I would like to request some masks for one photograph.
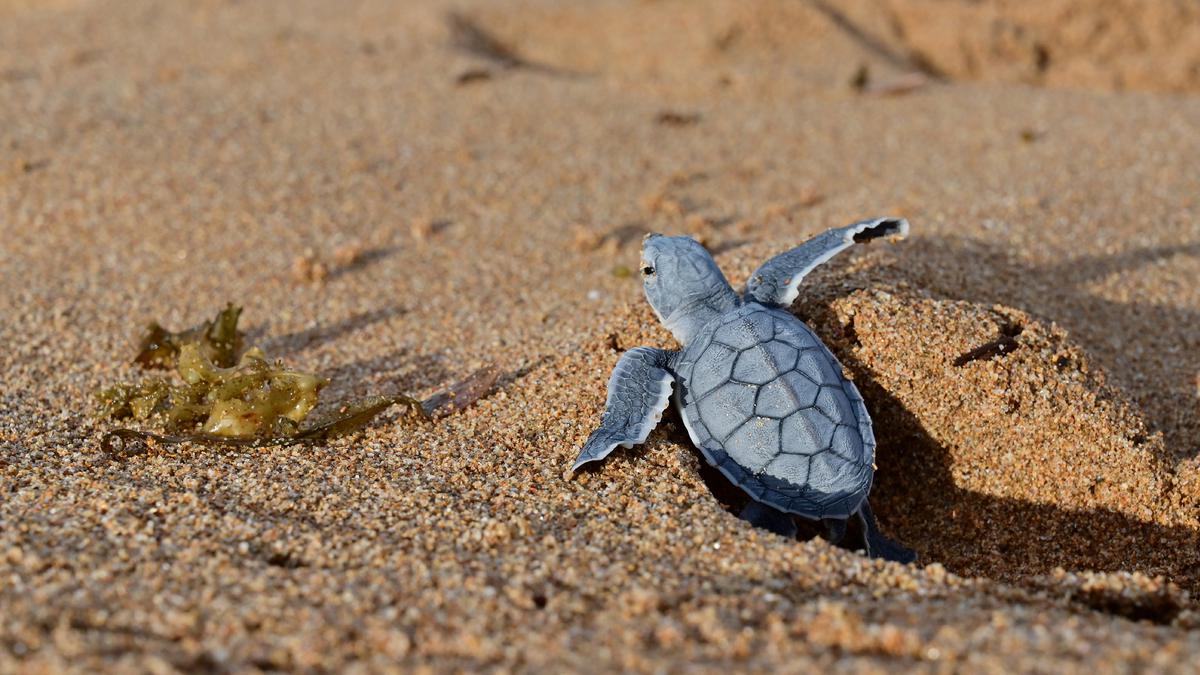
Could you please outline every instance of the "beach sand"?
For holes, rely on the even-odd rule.
[[[320,670],[762,670],[1195,671],[1200,650],[1200,189],[1200,49],[1195,5],[1162,1],[1124,21],[1120,4],[1089,0],[827,3],[802,1],[437,3],[0,0],[0,607],[0,672]],[[809,276],[793,309],[825,339],[864,394],[879,440],[874,503],[884,530],[920,553],[916,566],[873,561],[818,539],[796,543],[750,527],[729,513],[737,494],[712,476],[671,414],[644,445],[571,478],[566,470],[601,414],[607,378],[621,351],[639,345],[674,347],[630,277],[644,231],[700,236],[736,286],[761,262],[824,229],[880,214],[910,218],[912,237],[849,250]],[[140,327],[152,319],[178,329],[208,318],[228,301],[245,304],[244,325],[269,354],[333,378],[325,400],[400,390],[424,396],[488,363],[505,373],[495,393],[460,414],[426,425],[390,414],[358,434],[310,448],[220,449],[188,445],[111,458],[98,445],[109,424],[90,417],[97,388],[140,375],[129,362]],[[964,355],[1005,335],[1015,350],[954,365]]]

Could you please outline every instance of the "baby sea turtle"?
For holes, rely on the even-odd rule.
[[[850,516],[860,517],[867,555],[910,563],[916,554],[880,534],[867,499],[873,478],[875,443],[870,417],[856,386],[844,377],[840,363],[809,327],[785,310],[798,296],[800,282],[809,271],[855,243],[908,232],[908,224],[904,219],[881,218],[832,229],[765,263],[750,278],[739,297],[705,249],[692,238],[650,234],[643,240],[642,271],[645,294],[658,317],[683,346],[679,352],[639,346],[622,354],[609,381],[606,408],[599,428],[587,439],[572,469],[606,458],[618,445],[628,448],[645,441],[673,396],[690,437],[707,461],[752,498],[739,517],[788,537],[797,534],[792,514],[823,522],[832,541],[841,540]]]

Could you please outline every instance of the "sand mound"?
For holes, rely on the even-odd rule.
[[[880,441],[878,499],[897,536],[956,572],[1010,579],[1045,573],[1053,569],[1134,570],[1166,575],[1182,585],[1195,587],[1197,563],[1196,511],[1183,505],[1196,497],[1178,493],[1161,436],[1153,436],[1117,393],[1104,386],[1085,355],[1058,329],[1035,320],[1016,309],[931,298],[915,290],[861,290],[834,301],[811,316],[831,339],[873,407]]]

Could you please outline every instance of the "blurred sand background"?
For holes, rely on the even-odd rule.
[[[773,670],[1194,671],[1200,660],[1200,189],[1200,6],[1188,1],[1018,0],[812,0],[423,2],[0,0],[0,587],[0,671],[456,670]],[[569,481],[563,474],[602,410],[606,379],[623,348],[672,345],[624,268],[636,268],[643,231],[699,235],[736,285],[763,260],[826,228],[885,213],[910,218],[914,236],[845,253],[810,277],[793,309],[826,339],[865,394],[880,441],[874,502],[885,530],[920,553],[916,567],[876,562],[818,540],[791,542],[744,525],[672,417],[642,446]],[[317,447],[228,451],[187,445],[116,460],[99,451],[92,392],[136,375],[129,342],[149,319],[180,328],[209,317],[228,300],[245,304],[244,323],[270,354],[333,377],[328,400],[381,391],[428,393],[488,362],[504,370],[499,390],[464,413],[424,426],[389,415],[367,431]],[[1007,334],[1016,350],[956,367],[961,355]]]

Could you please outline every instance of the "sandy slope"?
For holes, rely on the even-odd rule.
[[[1074,43],[1045,26],[1054,11],[1103,18],[1095,3],[956,3],[974,70],[962,70],[910,24],[930,3],[892,1],[889,20],[860,2],[835,18],[817,2],[536,2],[454,7],[513,46],[530,67],[510,68],[452,47],[441,3],[346,2],[34,3],[5,1],[0,15],[0,483],[0,669],[203,669],[390,667],[757,668],[1111,670],[1153,666],[1186,670],[1200,658],[1197,605],[1200,511],[1198,154],[1200,113],[1184,4],[1161,3],[1129,28],[1137,37]],[[735,496],[711,477],[672,419],[646,444],[570,481],[563,473],[600,413],[606,379],[622,348],[672,344],[619,266],[634,267],[642,231],[699,234],[738,283],[762,260],[826,227],[885,212],[911,218],[914,237],[845,254],[812,276],[794,310],[824,336],[864,392],[880,437],[877,507],[886,529],[923,555],[916,568],[877,563],[818,541],[794,543],[748,528],[726,512]],[[269,352],[333,376],[332,397],[395,389],[424,393],[489,361],[506,370],[501,390],[467,412],[430,427],[386,422],[328,447],[239,451],[184,447],[116,461],[101,454],[89,409],[94,388],[137,373],[122,363],[134,326],[154,317],[177,327],[205,318],[228,299],[245,303],[247,321]],[[973,36],[999,20],[1053,56],[1041,71]],[[369,254],[313,283],[294,279],[295,259],[353,242]],[[858,94],[850,83],[865,70],[869,90],[916,65],[945,77],[900,97]],[[955,366],[954,359],[1008,331],[1019,347],[1007,356]]]

